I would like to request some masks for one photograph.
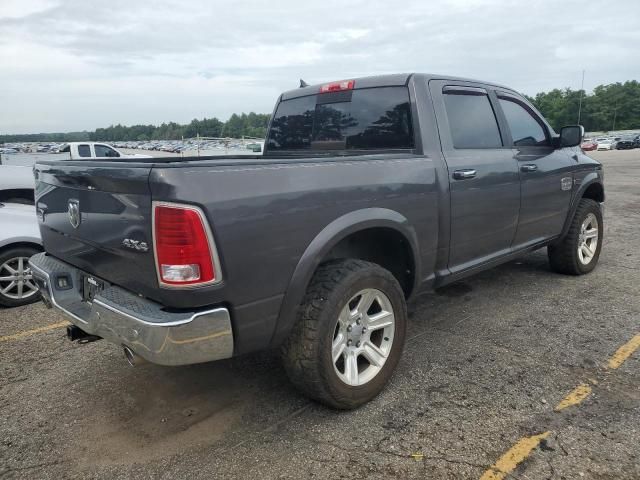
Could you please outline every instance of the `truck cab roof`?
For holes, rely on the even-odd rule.
[[[389,74],[373,76],[360,77],[352,79],[338,81],[354,81],[353,89],[370,88],[388,86],[400,86],[407,85],[409,81],[412,77],[418,77],[424,81],[437,80],[445,80],[471,82],[488,85],[501,88],[506,90],[513,91],[511,88],[491,82],[481,81],[476,79],[472,79],[447,75],[423,73],[401,73],[397,74]],[[315,84],[287,91],[281,95],[281,100],[286,100],[303,96],[317,94],[322,86],[335,81]]]

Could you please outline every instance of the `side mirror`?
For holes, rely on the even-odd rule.
[[[559,142],[559,148],[570,147],[574,147],[580,145],[582,141],[584,134],[584,127],[580,125],[574,125],[562,127],[560,131]]]

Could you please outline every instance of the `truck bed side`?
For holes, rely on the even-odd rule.
[[[38,201],[51,209],[54,197],[58,196],[56,212],[60,222],[42,229],[46,252],[172,309],[182,309],[209,306],[223,303],[231,309],[237,353],[264,347],[271,340],[283,298],[296,269],[315,238],[321,237],[325,250],[357,229],[390,228],[411,236],[418,266],[424,265],[417,282],[433,271],[438,233],[438,199],[434,168],[430,158],[409,154],[389,154],[308,159],[296,161],[270,158],[234,160],[230,162],[210,161],[170,163],[141,163],[95,162],[64,166],[38,165]],[[194,204],[202,209],[211,227],[220,259],[223,277],[222,284],[184,291],[159,288],[153,262],[153,252],[133,252],[120,245],[129,231],[151,246],[151,200]],[[66,199],[70,195],[84,199],[90,229],[73,229],[66,220]]]

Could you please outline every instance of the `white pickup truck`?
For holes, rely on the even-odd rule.
[[[0,202],[15,203],[24,203],[32,205],[34,201],[34,180],[32,167],[24,166],[4,165],[0,164]],[[71,142],[61,146],[57,152],[69,155],[68,159],[74,160],[93,159],[98,159],[103,158],[107,159],[120,158],[130,159],[141,158],[151,158],[151,155],[135,154],[126,154],[107,144],[92,142]]]
[[[126,154],[107,144],[91,142],[69,142],[58,149],[59,153],[67,153],[70,155],[70,159],[99,158],[151,158],[151,155],[135,154]]]

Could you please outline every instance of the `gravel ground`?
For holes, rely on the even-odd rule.
[[[549,431],[549,435],[513,473],[511,478],[640,478],[640,351],[615,370],[606,369],[607,361],[618,348],[640,332],[640,150],[592,153],[605,164],[607,197],[605,241],[598,268],[589,275],[577,278],[550,273],[544,250],[412,301],[408,342],[398,371],[385,391],[371,403],[354,412],[334,412],[308,401],[291,388],[275,354],[264,353],[216,363],[178,368],[153,366],[128,367],[119,348],[103,342],[75,346],[64,338],[63,327],[6,340],[9,335],[62,322],[62,316],[40,304],[0,311],[0,392],[0,478],[280,478],[284,479],[477,478],[521,438]],[[580,404],[555,413],[554,406],[576,386],[587,381],[593,392]]]

